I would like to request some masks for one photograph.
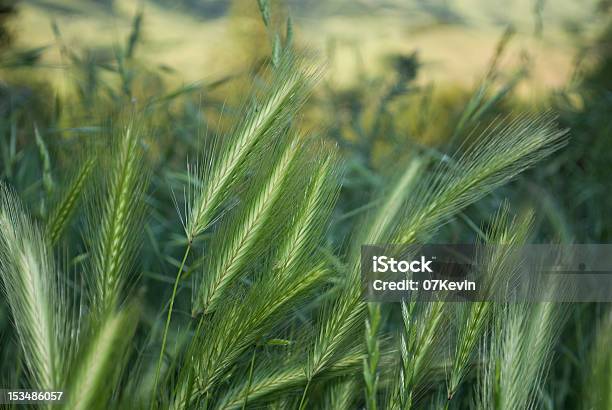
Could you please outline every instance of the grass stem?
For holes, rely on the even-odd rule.
[[[174,302],[175,300],[178,287],[186,261],[191,249],[192,243],[190,241],[186,248],[182,261],[176,275],[176,278],[174,283],[172,295],[170,301],[162,339],[162,344],[156,370],[154,386],[151,399],[150,409],[153,409],[157,392],[161,367],[167,341],[167,337],[172,315]]]
[[[299,410],[304,410],[306,403],[306,397],[312,377],[309,377],[308,379],[301,398],[299,406]]]
[[[248,396],[251,388],[253,376],[253,371],[256,354],[256,346],[253,347],[253,352],[250,365],[249,370],[248,382],[244,401],[243,405],[242,410],[245,410],[248,402]]]

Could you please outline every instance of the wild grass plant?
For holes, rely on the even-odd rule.
[[[202,113],[211,106],[192,106],[188,88],[142,97],[135,91],[140,70],[135,57],[143,14],[137,16],[126,46],[117,48],[115,61],[103,64],[118,80],[100,87],[99,66],[71,51],[55,30],[63,53],[80,74],[89,72],[89,83],[78,76],[78,96],[59,105],[73,104],[44,127],[11,110],[2,120],[2,180],[0,188],[0,274],[4,299],[0,313],[1,387],[65,391],[65,400],[57,406],[70,409],[145,408],[201,409],[290,408],[302,409],[547,408],[583,397],[588,409],[608,409],[610,372],[609,314],[587,312],[550,303],[434,302],[373,303],[364,301],[360,272],[360,246],[365,244],[434,242],[447,235],[451,225],[463,220],[470,240],[487,245],[521,245],[537,234],[538,213],[509,205],[501,188],[561,153],[569,138],[554,114],[515,113],[490,120],[485,114],[513,87],[514,79],[495,93],[489,92],[493,79],[490,71],[455,123],[446,146],[409,152],[385,171],[368,158],[385,126],[376,122],[355,151],[305,130],[300,116],[324,72],[291,46],[291,21],[274,28],[267,1],[258,2],[270,38],[271,59],[253,73],[253,87],[240,105],[221,110],[229,129],[214,129]],[[597,318],[599,325],[587,347],[574,349],[592,364],[582,370],[585,384],[570,400],[559,394],[558,362],[574,353],[563,332],[583,324],[579,318],[566,325],[571,315]],[[484,255],[485,279],[492,283],[515,274],[504,250]],[[362,204],[347,194],[347,178],[355,178],[349,162],[361,162],[372,178]],[[414,77],[401,75],[383,98],[391,101]],[[489,218],[473,222],[466,214],[480,204]],[[169,108],[182,97],[186,100],[178,113]],[[383,118],[390,113],[383,103],[376,116]],[[108,119],[94,113],[97,105]],[[66,167],[69,157],[79,160]]]

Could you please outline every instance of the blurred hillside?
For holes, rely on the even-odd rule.
[[[292,16],[296,40],[301,46],[314,49],[329,65],[328,77],[339,87],[352,85],[364,74],[381,73],[388,55],[406,54],[416,50],[426,68],[421,79],[472,85],[482,75],[501,33],[510,24],[517,31],[505,64],[526,63],[530,70],[530,80],[523,84],[523,92],[537,92],[562,85],[571,73],[577,46],[587,43],[598,32],[598,0],[576,2],[569,0],[528,0],[497,2],[482,0],[359,0],[292,0],[285,6],[275,5],[273,18],[281,28],[288,13]],[[128,0],[30,0],[19,2],[17,16],[12,23],[17,45],[24,47],[51,46],[45,53],[43,61],[52,68],[62,68],[62,61],[52,28],[52,20],[59,26],[64,41],[74,47],[87,48],[98,54],[112,54],[112,46],[128,36],[134,14],[144,8],[143,37],[139,51],[150,63],[163,67],[176,82],[213,81],[230,70],[238,70],[253,62],[255,57],[269,54],[269,43],[261,25],[255,0],[182,0],[177,2],[165,0],[146,1]],[[57,79],[62,80],[62,70],[57,70]]]

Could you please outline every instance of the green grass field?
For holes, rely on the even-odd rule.
[[[2,409],[24,408],[12,391],[61,392],[61,403],[23,393],[28,408],[103,409],[565,409],[606,410],[612,408],[612,314],[609,303],[511,302],[508,288],[518,276],[516,261],[505,249],[530,244],[611,243],[612,223],[610,217],[612,28],[607,2],[519,1],[501,5],[483,1],[189,1],[175,2],[35,0],[0,4],[0,401]],[[478,247],[478,264],[464,269],[483,286],[477,301],[415,300],[388,303],[367,301],[361,274],[361,246],[367,244],[466,244]]]

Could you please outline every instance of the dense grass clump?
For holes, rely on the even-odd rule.
[[[360,249],[363,244],[450,242],[489,245],[518,245],[555,236],[570,240],[570,228],[553,224],[550,207],[517,201],[524,189],[544,189],[522,178],[526,172],[551,190],[558,187],[546,166],[565,159],[555,170],[572,170],[572,157],[564,154],[569,137],[559,121],[575,126],[579,113],[519,112],[503,113],[501,102],[523,75],[522,70],[496,89],[497,62],[511,33],[506,32],[481,84],[441,129],[449,129],[435,146],[413,138],[397,139],[394,102],[410,93],[419,67],[416,55],[396,57],[392,81],[371,115],[354,106],[350,122],[322,129],[305,123],[323,97],[333,108],[339,95],[322,96],[317,87],[325,80],[323,69],[292,45],[292,21],[275,28],[267,0],[258,3],[270,41],[270,57],[248,72],[251,88],[223,106],[214,93],[223,82],[144,93],[137,91],[152,78],[135,56],[144,14],[139,11],[127,42],[111,61],[96,61],[68,48],[56,26],[57,41],[75,73],[77,93],[55,98],[51,114],[31,115],[28,101],[1,107],[0,276],[4,298],[0,305],[0,387],[64,391],[66,409],[148,408],[197,409],[293,408],[350,409],[468,408],[491,409],[556,408],[584,401],[588,409],[610,408],[610,315],[603,306],[573,306],[550,303],[434,302],[407,301],[395,304],[365,302],[360,275]],[[515,274],[509,255],[500,248],[482,256],[483,280],[490,286]],[[602,95],[584,92],[586,103],[598,105]],[[606,239],[609,225],[600,220],[599,235]],[[569,392],[569,377],[576,377],[582,384]],[[417,133],[428,125],[421,120],[410,128]],[[2,91],[14,97],[21,92],[8,86]],[[584,330],[586,321],[598,323],[595,329]],[[359,130],[358,137],[346,132],[349,126]],[[603,122],[600,110],[589,111]],[[194,90],[207,97],[193,99]]]

